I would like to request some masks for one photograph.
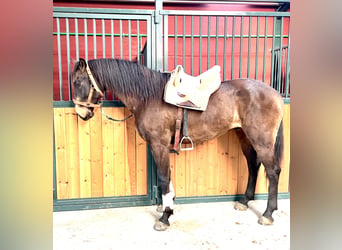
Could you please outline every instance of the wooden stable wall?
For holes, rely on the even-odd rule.
[[[107,120],[98,110],[93,118],[86,122],[78,118],[74,108],[54,108],[54,116],[56,171],[57,199],[140,195],[148,193],[147,186],[147,157],[146,144],[136,132],[134,125],[134,118],[130,118],[126,122],[116,123]],[[246,161],[241,151],[238,139],[234,131],[230,131],[224,135],[216,139],[200,144],[195,145],[195,150],[182,152],[179,156],[170,154],[172,180],[174,184],[177,197],[244,194],[247,183],[248,172]],[[285,105],[284,128],[285,150],[279,186],[279,192],[289,192],[290,133],[290,104]],[[256,194],[267,193],[267,181],[263,167],[261,167],[257,184]],[[114,107],[112,108],[103,108],[106,113],[117,118],[123,118],[130,113],[124,108]]]
[[[55,144],[57,199],[120,196],[147,194],[147,157],[146,144],[136,132],[134,124],[134,119],[129,119],[125,122],[115,123],[106,119],[98,110],[93,118],[88,121],[84,121],[76,116],[75,108],[54,108],[54,115]],[[102,108],[109,115],[118,118],[124,118],[129,112],[124,108]]]

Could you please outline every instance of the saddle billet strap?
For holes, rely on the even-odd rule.
[[[192,140],[188,135],[188,110],[186,109],[184,109],[183,122],[183,136],[180,142],[180,150],[183,151],[192,150],[194,149],[194,145]],[[182,144],[184,140],[187,140],[192,145],[189,147],[182,147]]]
[[[183,118],[183,109],[179,107],[177,109],[177,117],[175,127],[175,133],[174,146],[172,150],[171,151],[175,153],[179,154],[177,150],[178,150],[178,148],[180,140],[180,134],[181,126]]]

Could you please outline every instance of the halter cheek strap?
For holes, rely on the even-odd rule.
[[[94,78],[88,65],[87,64],[86,70],[89,78],[96,91],[100,93],[99,94],[101,95],[102,98],[104,96],[103,92],[100,90]],[[89,95],[90,97],[90,92]]]

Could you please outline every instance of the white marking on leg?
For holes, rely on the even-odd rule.
[[[170,192],[164,195],[162,195],[163,211],[165,211],[165,208],[168,207],[173,210],[174,208],[174,203],[173,199],[175,196],[175,194],[173,186],[171,181],[170,180],[169,186],[169,190]]]

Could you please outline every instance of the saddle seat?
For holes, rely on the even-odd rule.
[[[183,68],[181,65],[177,65],[177,67],[171,73],[170,78],[165,87],[164,94],[164,101],[168,103],[179,107],[201,111],[205,111],[207,107],[210,96],[220,87],[221,82],[220,71],[221,69],[219,65],[214,66],[205,72],[196,77],[189,75],[185,73]]]

